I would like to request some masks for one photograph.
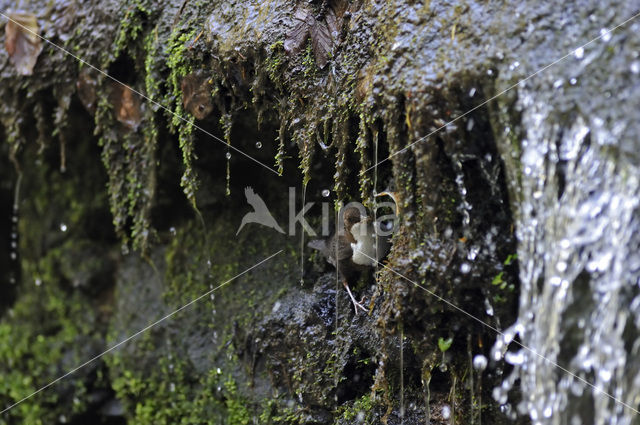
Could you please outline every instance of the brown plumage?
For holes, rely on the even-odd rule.
[[[338,275],[349,295],[353,303],[356,314],[358,313],[358,308],[364,311],[368,311],[362,304],[362,300],[359,302],[355,299],[348,284],[348,279],[356,273],[363,270],[363,266],[354,263],[352,259],[353,253],[351,243],[357,243],[351,232],[351,228],[357,223],[366,218],[361,215],[359,209],[354,207],[349,207],[344,211],[342,227],[341,231],[337,231],[326,240],[313,240],[307,245],[312,248],[319,250],[326,258],[329,263],[336,267]]]

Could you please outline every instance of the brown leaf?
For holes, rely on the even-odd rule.
[[[316,63],[319,68],[324,68],[326,65],[333,47],[333,38],[326,23],[321,21],[316,21],[314,25],[310,29],[311,38],[313,51]]]
[[[110,99],[114,109],[115,118],[126,127],[134,131],[136,131],[142,120],[142,107],[140,99],[140,96],[128,87],[115,82],[110,83],[111,88]]]
[[[38,57],[42,49],[41,39],[38,37],[39,29],[36,17],[34,14],[26,12],[13,12],[8,14],[9,20],[5,27],[5,47],[10,57],[11,61],[20,75],[31,75]]]
[[[298,54],[302,51],[309,36],[311,36],[312,48],[316,63],[319,68],[324,68],[328,62],[334,47],[339,36],[341,24],[333,7],[328,7],[322,19],[316,19],[311,10],[305,5],[299,5],[296,9],[294,16],[297,23],[287,34],[284,44],[285,51],[292,55]],[[339,12],[341,16],[344,12],[343,8]]]
[[[285,51],[292,55],[298,54],[302,50],[309,35],[309,30],[311,26],[315,24],[315,19],[309,9],[304,6],[300,6],[295,10],[294,18],[298,23],[289,31],[287,33],[284,44]]]
[[[181,83],[183,105],[185,110],[191,113],[196,118],[200,120],[209,115],[213,109],[211,90],[212,88],[210,80],[202,71],[196,71],[184,77]]]

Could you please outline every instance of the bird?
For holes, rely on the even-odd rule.
[[[349,207],[344,210],[342,228],[337,229],[328,239],[319,239],[313,240],[308,243],[308,247],[318,250],[323,254],[329,264],[333,265],[337,270],[338,275],[349,295],[354,307],[357,316],[359,308],[366,312],[367,310],[362,303],[364,299],[358,302],[353,295],[348,283],[348,279],[364,268],[353,262],[353,255],[352,244],[357,242],[351,232],[352,227],[365,218],[357,207]]]
[[[354,306],[356,316],[359,310],[368,311],[362,304],[363,300],[359,302],[355,299],[348,283],[349,279],[356,274],[376,265],[388,252],[390,245],[388,237],[377,236],[373,221],[370,216],[362,215],[358,207],[347,207],[343,215],[343,228],[336,232],[326,240],[312,240],[307,246],[321,251],[329,263],[335,267],[342,282]]]
[[[351,242],[352,256],[352,261],[356,264],[364,266],[372,267],[376,265],[378,261],[384,257],[388,251],[390,246],[389,237],[377,236],[375,227],[372,221],[371,217],[366,217],[354,224],[351,229],[351,233],[356,242]]]
[[[245,196],[249,204],[253,207],[254,211],[248,213],[243,217],[240,225],[236,233],[236,236],[247,223],[257,223],[272,228],[281,233],[285,233],[283,229],[278,224],[268,209],[261,197],[255,193],[251,187],[245,187]]]
[[[345,209],[343,216],[343,228],[338,230],[326,240],[320,239],[310,241],[308,246],[321,252],[326,258],[328,263],[336,267],[339,276],[354,306],[356,316],[359,310],[368,311],[362,304],[364,298],[359,303],[353,295],[348,284],[348,279],[359,272],[375,266],[388,252],[390,248],[390,235],[383,236],[377,234],[375,225],[371,217],[361,214],[361,210],[352,206]],[[397,192],[384,191],[374,196],[389,196],[393,199],[395,206],[395,213],[396,219],[400,212]]]

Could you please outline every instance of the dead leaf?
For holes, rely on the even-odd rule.
[[[39,29],[36,16],[34,14],[26,12],[12,12],[8,14],[9,20],[5,27],[5,47],[10,57],[11,61],[20,75],[32,75],[37,59],[42,50],[42,44],[39,36]]]
[[[328,61],[333,48],[333,38],[325,22],[320,21],[316,21],[314,25],[310,27],[311,42],[316,64],[321,69],[325,67]]]
[[[201,71],[196,71],[185,76],[181,82],[182,96],[184,109],[191,113],[194,117],[200,120],[209,115],[213,109],[211,94],[212,85],[210,79]]]
[[[316,64],[320,68],[324,68],[328,62],[334,47],[339,37],[340,27],[339,21],[332,7],[328,7],[322,19],[316,19],[313,14],[312,10],[305,5],[301,5],[296,8],[294,16],[297,23],[287,34],[285,39],[284,46],[285,50],[291,55],[296,55],[302,51],[306,42],[309,37],[311,38],[312,48]]]
[[[119,83],[111,82],[111,90],[110,99],[114,109],[115,118],[126,127],[134,131],[138,128],[142,120],[142,106],[139,95],[135,93],[132,89]]]
[[[302,5],[295,9],[294,18],[298,23],[287,33],[284,44],[285,51],[292,55],[296,55],[302,50],[309,35],[309,28],[315,23],[315,19],[309,9],[306,6]]]

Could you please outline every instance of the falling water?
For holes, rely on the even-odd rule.
[[[465,237],[470,237],[470,210],[473,208],[467,199],[467,190],[464,183],[463,163],[464,157],[463,155],[458,155],[453,162],[456,174],[455,182],[459,192],[461,201],[460,204],[460,208],[462,215],[463,230]],[[462,272],[467,274],[468,272]]]
[[[549,104],[534,98],[534,94],[524,91],[520,97],[523,108],[523,126],[526,130],[521,152],[522,178],[519,188],[521,202],[515,216],[520,266],[521,293],[518,320],[497,341],[492,354],[494,360],[502,357],[510,341],[517,334],[528,349],[506,352],[505,361],[514,365],[514,370],[494,392],[494,397],[501,403],[507,403],[514,383],[519,379],[522,399],[515,407],[518,413],[530,417],[534,424],[602,424],[623,425],[640,423],[640,417],[636,411],[640,403],[640,222],[639,218],[640,168],[631,155],[622,154],[616,147],[619,136],[614,125],[612,130],[605,129],[604,120],[593,116],[588,120],[579,116],[561,132]]]
[[[20,188],[22,177],[22,173],[19,172],[15,184],[13,205],[12,207],[10,243],[10,258],[12,262],[9,280],[11,284],[17,284],[19,264],[18,263],[18,232],[19,212],[20,192]]]
[[[405,407],[404,404],[404,332],[402,324],[400,327],[400,408],[399,415],[401,419],[401,425],[404,424]]]
[[[305,231],[304,226],[301,230],[300,251],[300,284],[303,285],[304,283],[304,262],[305,244],[305,240],[304,235]],[[304,211],[306,204],[307,181],[303,182],[302,195],[302,205]]]
[[[225,173],[226,179],[226,187],[225,192],[228,197],[231,193],[230,186],[230,168],[231,158],[232,156],[229,149],[229,146],[227,146],[227,151],[225,155],[226,161],[226,175]]]

